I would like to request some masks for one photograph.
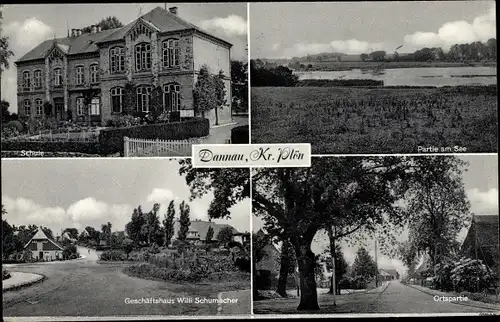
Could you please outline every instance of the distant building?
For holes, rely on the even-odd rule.
[[[494,271],[499,272],[500,268],[499,261],[500,252],[499,243],[499,215],[475,215],[472,221],[465,239],[461,247],[461,255],[470,258],[475,259],[477,253],[477,258]]]
[[[189,230],[186,235],[186,240],[194,244],[201,244],[206,243],[206,238],[209,228],[212,227],[214,233],[211,239],[212,242],[216,242],[218,234],[222,229],[228,227],[232,230],[233,234],[233,241],[242,241],[247,238],[243,237],[244,233],[240,233],[233,227],[229,225],[225,224],[219,224],[209,221],[195,220],[190,222]],[[174,239],[177,239],[180,228],[180,222],[178,219],[174,224]]]
[[[72,243],[78,242],[77,241],[77,239],[72,238],[69,234],[68,232],[64,232],[66,233],[62,234],[61,238],[61,242],[66,240]]]
[[[395,269],[379,269],[378,272],[379,276],[378,274],[379,283],[381,281],[388,281],[395,280],[399,280],[400,276],[397,270]]]
[[[38,229],[34,236],[30,240],[24,247],[25,250],[30,250],[32,253],[32,257],[37,260],[51,261],[62,257],[63,247],[50,238],[44,233],[42,229]]]

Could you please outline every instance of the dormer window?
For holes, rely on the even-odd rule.
[[[168,68],[177,67],[179,66],[179,57],[180,53],[179,40],[177,39],[168,39],[163,42],[163,66]]]
[[[148,43],[142,43],[135,46],[135,61],[136,71],[143,71],[150,70],[151,68],[151,45]]]
[[[25,71],[24,73],[23,71],[23,89],[28,90],[30,90],[31,82],[30,76],[30,72],[29,71]]]

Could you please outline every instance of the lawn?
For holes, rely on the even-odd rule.
[[[459,152],[497,152],[498,132],[496,86],[425,88],[356,88],[334,87],[254,87],[251,94],[252,114],[252,143],[311,143],[313,154],[419,153],[418,147],[426,147],[451,148],[438,152],[454,152],[454,146],[467,148]]]

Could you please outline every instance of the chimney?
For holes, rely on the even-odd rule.
[[[169,7],[169,12],[175,15],[177,15],[178,11],[178,8],[176,7],[171,7],[170,9]]]
[[[71,29],[71,37],[75,37],[76,35],[76,29],[72,28],[74,29]]]
[[[91,33],[96,33],[97,31],[97,26],[95,25],[91,25]]]

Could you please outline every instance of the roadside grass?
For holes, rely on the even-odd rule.
[[[498,134],[496,86],[483,86],[432,88],[353,88],[331,87],[252,87],[252,143],[311,143],[313,154],[417,153],[419,146],[424,147],[432,146],[450,149],[441,152],[497,152]],[[454,146],[465,147],[466,151],[455,151]]]

